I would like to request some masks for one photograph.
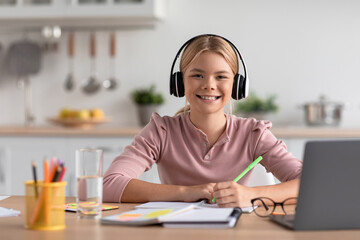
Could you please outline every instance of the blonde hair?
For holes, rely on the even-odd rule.
[[[202,53],[206,51],[209,51],[217,53],[224,57],[225,60],[229,65],[234,75],[238,73],[238,60],[237,55],[235,51],[231,45],[225,40],[219,36],[209,35],[201,35],[190,42],[185,48],[182,54],[180,61],[180,72],[184,73],[193,61]],[[186,100],[185,106],[176,112],[175,116],[185,112],[190,111],[190,106]],[[231,106],[232,102],[230,100],[229,105],[230,112],[232,108]]]

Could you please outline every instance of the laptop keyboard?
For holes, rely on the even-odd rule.
[[[295,215],[285,215],[284,218],[284,220],[290,223],[293,223],[295,219]]]

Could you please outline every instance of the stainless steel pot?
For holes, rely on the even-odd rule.
[[[327,101],[326,97],[322,96],[321,96],[318,102],[313,102],[302,105],[305,111],[305,116],[306,122],[308,125],[315,126],[336,126],[340,124],[343,106],[343,104],[339,103],[331,102]]]

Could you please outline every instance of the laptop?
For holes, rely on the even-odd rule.
[[[360,229],[360,140],[328,140],[326,141],[311,141],[306,143],[303,164],[300,187],[295,215],[271,215],[270,218],[274,221],[287,227],[296,230],[320,230],[343,229]]]

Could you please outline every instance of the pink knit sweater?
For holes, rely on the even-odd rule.
[[[207,136],[192,124],[189,118],[189,112],[173,117],[166,116],[162,117],[154,113],[149,124],[135,137],[131,145],[127,146],[122,154],[114,160],[104,175],[103,188],[103,202],[120,202],[122,194],[128,183],[132,178],[137,178],[145,171],[150,170],[153,164],[157,164],[160,179],[163,184],[184,185],[192,185],[203,184],[212,182],[231,181],[235,178],[254,160],[260,155],[264,158],[260,163],[270,172],[282,182],[300,177],[302,166],[302,162],[286,150],[286,145],[275,137],[270,131],[271,123],[267,121],[257,121],[251,118],[241,118],[231,115],[226,115],[227,121],[226,129],[214,145],[210,149]],[[245,185],[250,181],[251,171],[238,182]]]

